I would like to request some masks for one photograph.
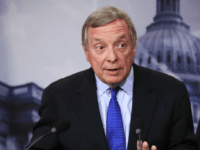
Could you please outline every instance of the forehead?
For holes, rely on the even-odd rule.
[[[88,31],[88,35],[90,39],[93,38],[91,39],[102,37],[104,38],[109,37],[113,37],[111,38],[115,37],[117,38],[118,36],[125,35],[125,37],[128,36],[126,37],[130,36],[129,29],[127,24],[125,20],[123,19],[117,19],[105,25],[98,27],[92,27],[90,26]]]

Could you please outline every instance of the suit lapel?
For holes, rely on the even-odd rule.
[[[97,98],[96,89],[96,84],[93,70],[90,68],[87,74],[78,91],[78,97],[75,102],[75,106],[79,116],[88,135],[94,148],[94,149],[103,150],[108,150],[107,142],[106,139],[102,123],[99,110]]]
[[[133,127],[133,123],[135,119],[140,119],[142,120],[144,124],[143,133],[141,134],[142,138],[142,140],[144,140],[148,133],[148,129],[150,125],[156,103],[156,98],[153,97],[152,98],[150,93],[153,91],[153,87],[150,78],[151,71],[147,71],[147,70],[134,64],[133,63],[134,71],[134,80],[133,97],[133,101],[132,112],[130,130],[128,148],[128,150],[136,150],[136,142],[138,138],[138,135],[135,134],[135,130]]]

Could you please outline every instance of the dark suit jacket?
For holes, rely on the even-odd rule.
[[[39,112],[41,118],[34,128],[34,132],[32,140],[33,141],[41,135],[50,131],[53,126],[62,120],[68,120],[72,123],[70,129],[58,135],[52,134],[44,138],[36,144],[33,149],[37,149],[48,150],[53,149],[76,150],[108,150],[107,143],[101,119],[97,100],[95,79],[93,70],[90,67],[90,69],[80,72],[55,82],[46,88],[43,93],[42,102]],[[193,130],[193,125],[189,97],[185,85],[181,82],[167,75],[145,68],[133,64],[134,70],[134,80],[133,103],[129,139],[128,150],[136,150],[136,140],[138,139],[133,128],[133,121],[138,118],[144,121],[144,129],[142,135],[142,140],[148,142],[150,146],[152,145],[156,145],[158,149],[164,150],[165,149],[177,150],[179,149],[184,150],[195,149],[196,143]]]

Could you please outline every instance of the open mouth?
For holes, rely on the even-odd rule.
[[[107,69],[110,71],[115,71],[119,69],[117,69]]]

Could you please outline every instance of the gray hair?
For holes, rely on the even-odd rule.
[[[135,42],[137,39],[136,31],[133,24],[131,19],[127,14],[126,12],[118,8],[114,7],[104,6],[106,7],[102,7],[91,13],[85,22],[82,28],[82,43],[86,48],[88,51],[88,32],[89,26],[96,27],[102,26],[111,22],[117,19],[117,18],[125,20],[129,28],[129,30],[131,37],[133,47],[135,46]]]

